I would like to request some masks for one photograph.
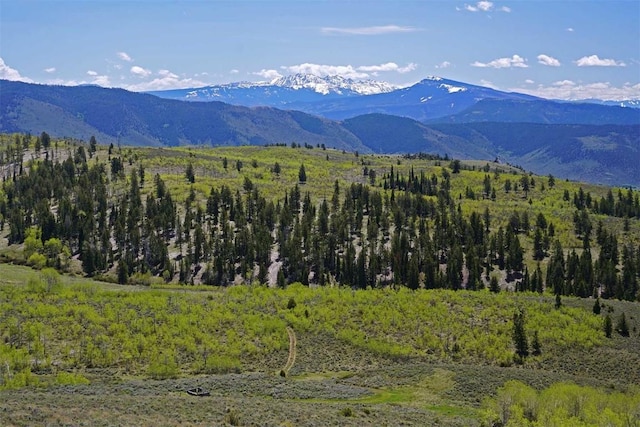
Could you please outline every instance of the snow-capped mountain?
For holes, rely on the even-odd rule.
[[[483,121],[506,122],[559,123],[593,124],[598,123],[616,123],[620,124],[637,123],[640,112],[638,108],[621,108],[621,103],[616,103],[620,111],[600,108],[605,106],[584,102],[559,102],[513,92],[504,92],[489,88],[432,76],[408,87],[397,87],[384,82],[369,80],[354,80],[339,76],[318,77],[313,75],[296,74],[277,78],[268,82],[243,82],[192,89],[150,92],[158,97],[191,101],[219,101],[230,104],[245,106],[264,106],[290,110],[296,110],[336,120],[343,120],[366,114],[387,114],[405,117],[424,122],[443,122],[454,123]],[[633,101],[625,102],[624,107],[634,107]]]
[[[318,93],[325,95],[332,93],[343,95],[368,95],[391,92],[399,87],[386,82],[371,80],[355,80],[336,75],[322,77],[306,74],[293,74],[295,75],[284,76],[271,81],[269,85],[290,88],[295,90],[304,89],[310,89]]]
[[[267,82],[240,82],[196,88],[148,92],[154,95],[164,98],[193,101],[219,101],[233,104],[249,106],[265,105],[282,107],[292,103],[305,102],[312,102],[329,99],[385,93],[395,91],[398,87],[385,82],[372,80],[355,80],[339,76],[327,76],[323,77],[306,74],[295,74],[277,78]]]

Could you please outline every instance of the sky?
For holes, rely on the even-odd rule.
[[[323,76],[338,74],[356,79],[374,79],[406,87],[430,76],[556,99],[640,99],[640,1],[590,0],[553,1],[533,0],[494,1],[332,0],[138,1],[99,0],[0,0],[0,79],[63,85],[93,84],[139,91],[197,87],[241,81],[267,81],[279,76],[302,72]]]

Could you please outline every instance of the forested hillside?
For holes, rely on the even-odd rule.
[[[10,245],[27,243],[23,256],[27,263],[72,269],[77,259],[86,275],[110,277],[123,284],[136,277],[158,277],[167,282],[221,284],[257,282],[284,285],[294,282],[323,285],[336,282],[360,288],[405,285],[412,288],[480,289],[501,284],[517,290],[542,290],[552,287],[555,294],[637,299],[640,250],[638,241],[639,193],[630,190],[580,186],[550,177],[539,177],[499,163],[470,164],[424,155],[408,157],[378,157],[344,153],[312,146],[302,147],[245,148],[236,151],[120,149],[51,141],[46,133],[37,137],[17,136],[5,149],[3,197],[0,206]],[[55,239],[56,252],[46,244]]]
[[[204,416],[182,406],[180,392],[197,384],[207,384],[221,400],[247,395],[252,409],[224,413],[224,401],[213,403],[209,420],[259,420],[266,388],[277,407],[301,398],[298,420],[315,411],[332,423],[375,424],[375,414],[390,414],[412,422],[438,415],[446,425],[525,421],[543,426],[553,419],[568,420],[572,417],[543,403],[570,387],[581,408],[565,403],[586,426],[637,418],[637,384],[640,259],[640,192],[572,182],[553,176],[539,176],[500,162],[466,161],[425,154],[386,156],[336,150],[313,144],[214,148],[135,148],[52,138],[45,132],[38,135],[2,135],[0,213],[2,262],[31,266],[37,274],[16,266],[0,265],[0,305],[4,315],[0,323],[0,387],[5,401],[23,408],[24,386],[50,386],[54,391],[44,397],[36,414],[61,417],[61,396],[104,392],[106,405],[117,409],[122,396],[133,392],[140,405],[156,396],[188,420]],[[113,423],[136,423],[136,419],[101,411]],[[413,410],[396,415],[391,401]],[[4,419],[11,425],[27,418]],[[596,404],[608,411],[592,411]],[[159,382],[138,382],[148,377]]]

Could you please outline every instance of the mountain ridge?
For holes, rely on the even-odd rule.
[[[640,110],[632,107],[640,106],[640,102],[629,101],[621,103],[601,102],[571,102],[546,99],[516,92],[508,92],[434,76],[429,76],[410,86],[399,87],[375,80],[355,80],[337,76],[320,77],[306,74],[295,74],[288,76],[282,76],[267,82],[243,82],[209,86],[202,88],[148,92],[162,98],[206,102],[214,100],[242,106],[269,106],[284,109],[296,110],[336,120],[344,120],[362,115],[380,113],[408,117],[425,123],[480,121],[511,121],[565,124],[569,123],[592,124],[640,124]],[[486,110],[479,115],[455,117],[480,105],[486,108],[488,100],[505,101],[509,109],[508,113],[518,119],[505,120],[504,109],[497,103],[492,105],[496,110],[492,112]],[[629,108],[612,114],[604,107],[615,106]],[[541,114],[540,110],[553,108],[554,115]],[[526,117],[530,110],[537,113]],[[529,104],[514,102],[527,100]],[[483,113],[490,118],[481,118]],[[496,118],[496,114],[504,116]]]
[[[586,124],[574,123],[554,124],[558,117],[542,117],[543,123],[518,123],[520,108],[506,108],[503,117],[510,119],[500,123],[500,115],[489,107],[483,120],[462,122],[453,120],[443,123],[424,123],[411,118],[378,113],[366,114],[338,121],[293,110],[282,110],[271,107],[242,107],[219,102],[200,103],[163,99],[150,95],[92,86],[67,87],[0,81],[0,132],[17,132],[39,134],[44,130],[54,136],[88,140],[93,134],[103,143],[156,146],[198,145],[221,146],[284,144],[292,143],[317,145],[364,153],[404,153],[427,152],[463,159],[472,158],[491,161],[499,156],[509,163],[521,165],[537,173],[606,184],[640,186],[640,124]],[[440,80],[435,82],[437,91],[453,91],[454,95],[468,93]],[[593,106],[614,116],[622,112],[640,112],[619,107]],[[522,103],[529,106],[529,100],[484,100],[485,104]],[[477,114],[478,102],[460,116]],[[574,113],[565,117],[580,117]]]

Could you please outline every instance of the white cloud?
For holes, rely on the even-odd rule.
[[[499,90],[499,88],[490,81],[484,80],[485,79],[481,80],[480,81],[480,85],[486,87],[493,89]]]
[[[398,68],[397,71],[402,74],[408,73],[417,69],[417,64],[413,63],[410,63],[406,65],[408,66]]]
[[[117,55],[121,60],[129,62],[131,62],[134,60],[125,52],[116,52]]]
[[[97,85],[105,87],[107,87],[111,86],[110,80],[108,76],[104,75],[96,75],[91,83]]]
[[[488,1],[479,1],[474,5],[470,5],[466,4],[465,7],[466,10],[471,12],[475,12],[482,11],[487,12],[493,9],[494,5],[492,2]]]
[[[413,71],[417,68],[417,64],[413,63],[406,64],[408,65],[404,67],[399,67],[396,63],[392,62],[387,63],[378,65],[358,66],[355,70],[374,74],[375,75],[379,72],[384,72],[395,71],[402,74],[407,73]]]
[[[559,87],[575,86],[576,84],[576,83],[570,80],[564,80],[560,81],[557,81],[551,84],[554,86]]]
[[[52,67],[44,69],[45,72],[48,73],[53,73],[57,70],[56,69],[55,67]]]
[[[539,63],[548,66],[552,66],[557,67],[561,65],[560,61],[557,59],[550,56],[543,54],[541,54],[537,56],[537,58]]]
[[[280,67],[290,73],[295,73],[310,74],[322,77],[338,75],[348,78],[356,79],[360,79],[369,77],[369,74],[359,71],[351,65],[328,65],[307,63],[290,66]]]
[[[12,68],[5,64],[4,60],[0,56],[0,79],[15,81],[20,81],[29,83],[33,83],[33,81],[27,77],[21,76],[18,70]]]
[[[90,76],[96,76],[99,74],[96,71],[90,70],[85,73]]]
[[[238,74],[239,72],[239,70],[237,69],[232,69],[228,72],[231,74]]]
[[[322,27],[320,31],[324,34],[336,34],[359,35],[376,35],[396,33],[405,33],[418,31],[420,30],[414,27],[392,25],[387,25],[383,26],[357,27]]]
[[[165,69],[162,69],[158,71],[158,75],[162,76],[164,78],[178,79],[180,77],[170,71]]]
[[[440,69],[449,68],[452,64],[448,61],[443,61],[443,62],[435,66],[435,68]]]
[[[479,9],[486,12],[491,10],[492,9],[494,5],[492,2],[488,1],[481,1],[477,3],[478,10]]]
[[[574,32],[574,29],[571,27],[569,27],[565,30],[568,32]]]
[[[178,89],[198,87],[206,86],[208,84],[201,81],[190,77],[180,76],[168,70],[159,70],[157,74],[159,76],[150,81],[140,83],[131,85],[123,85],[124,88],[133,91],[148,91],[161,90]]]
[[[528,66],[525,58],[523,58],[518,55],[514,55],[510,58],[506,57],[496,59],[487,63],[484,63],[477,61],[470,65],[474,67],[485,68],[512,68],[510,67],[519,68],[527,68]]]
[[[277,70],[271,69],[263,69],[257,72],[253,72],[252,74],[262,77],[265,79],[269,80],[273,80],[282,77],[282,76]]]
[[[474,4],[465,4],[464,9],[459,8],[461,7],[456,7],[457,11],[465,10],[471,12],[490,12],[494,10],[495,4],[490,1],[480,1]],[[504,6],[499,7],[501,8],[495,9],[501,12],[509,13],[513,10],[510,7]]]
[[[580,67],[587,66],[596,66],[613,67],[617,66],[621,67],[625,67],[627,65],[621,61],[617,61],[613,59],[601,59],[596,55],[592,55],[590,56],[586,56],[579,59],[574,62]]]
[[[525,82],[527,84],[533,84],[536,82],[530,79],[526,79]]]
[[[597,99],[619,101],[640,98],[640,83],[634,84],[626,83],[620,87],[613,86],[608,82],[598,82],[583,84],[568,80],[554,82],[550,86],[539,85],[535,88],[514,88],[510,90],[550,99],[571,100]]]
[[[130,70],[131,73],[143,78],[150,76],[152,73],[151,71],[143,68],[139,66],[132,66]]]

